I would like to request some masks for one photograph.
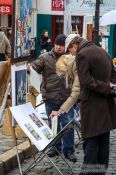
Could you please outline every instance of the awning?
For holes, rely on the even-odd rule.
[[[12,12],[13,0],[0,0],[0,14],[12,14]]]

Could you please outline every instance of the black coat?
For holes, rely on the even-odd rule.
[[[109,85],[111,81],[113,74],[113,80],[116,84],[116,73],[113,68],[112,62],[109,56],[106,52],[106,51],[99,47],[91,43],[87,43],[83,45],[82,44],[77,53],[77,68],[80,82],[81,90],[80,94],[81,98],[81,123],[82,137],[84,138],[88,138],[102,134],[116,128],[116,105],[114,99],[114,98],[109,97],[110,87]]]
[[[40,39],[40,43],[41,49],[45,49],[48,50],[48,46],[49,46],[48,40],[49,38],[42,35]]]

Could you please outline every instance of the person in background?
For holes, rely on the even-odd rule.
[[[78,81],[78,77],[73,63],[71,64],[72,66],[73,71],[74,69],[73,75],[74,76],[70,75],[70,79],[68,81],[68,85],[65,80],[63,76],[59,76],[59,75],[56,69],[56,66],[60,58],[64,53],[65,43],[66,36],[63,34],[61,34],[56,37],[55,42],[54,48],[49,52],[40,55],[39,59],[32,63],[32,68],[36,70],[39,74],[42,73],[43,79],[41,90],[43,99],[45,103],[46,112],[48,117],[49,125],[51,128],[51,119],[50,114],[54,111],[58,111],[59,116],[58,119],[58,132],[70,122],[74,117],[74,112],[73,105],[76,101],[78,97],[79,91],[79,84],[74,89],[74,85],[75,86]],[[56,146],[59,151],[59,152],[63,152],[65,157],[69,160],[73,162],[74,162],[78,161],[74,153],[74,129],[70,129],[65,135],[63,138],[63,144],[61,140]],[[49,152],[49,156],[52,157],[58,155],[58,154],[55,149],[54,149]],[[66,106],[64,105],[67,99],[69,104],[69,101],[71,105]],[[70,97],[72,93],[73,95],[72,98],[72,102],[71,102],[70,102],[69,97]],[[29,70],[30,65],[27,65],[27,69]],[[72,85],[73,87],[73,93],[72,92]],[[75,94],[73,94],[74,93],[75,90]],[[76,78],[71,78],[74,77]],[[75,81],[75,85],[74,84]]]
[[[11,48],[10,43],[4,32],[0,29],[0,61],[6,61],[6,54],[10,59],[11,55]]]
[[[42,33],[41,37],[40,38],[41,54],[42,53],[49,51],[49,47],[51,44],[51,40],[48,35],[48,31],[46,30],[45,29]]]
[[[81,130],[83,141],[84,159],[82,169],[80,175],[96,175],[94,174],[104,175],[108,166],[109,158],[109,150],[110,134],[110,130],[115,129],[116,127],[116,106],[114,98],[111,95],[112,88],[116,87],[116,72],[113,66],[112,61],[108,54],[105,50],[98,46],[97,46],[90,41],[88,41],[74,34],[70,34],[66,39],[65,44],[65,51],[69,51],[71,54],[76,56],[77,68],[79,78],[80,82],[80,95],[81,103],[80,101],[81,121]]]
[[[10,43],[11,46],[12,42],[11,44],[12,37],[12,31],[10,29],[7,34],[7,37]]]

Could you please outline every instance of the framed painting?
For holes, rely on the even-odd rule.
[[[30,58],[31,52],[31,35],[32,27],[31,29],[32,19],[32,0],[13,0],[13,12],[12,29],[12,52],[11,61],[12,65],[14,63],[25,61],[26,61]]]
[[[13,65],[11,68],[12,84],[12,106],[16,106],[18,105],[25,104],[27,101],[27,74],[26,65],[24,64],[22,65]]]

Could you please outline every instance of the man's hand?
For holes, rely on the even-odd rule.
[[[110,81],[110,88],[112,88],[116,87],[116,84],[112,84]]]
[[[52,111],[49,117],[50,118],[52,119],[53,117],[58,116],[60,115],[59,111]]]
[[[26,67],[28,72],[32,71],[31,70],[31,64],[27,64]]]

